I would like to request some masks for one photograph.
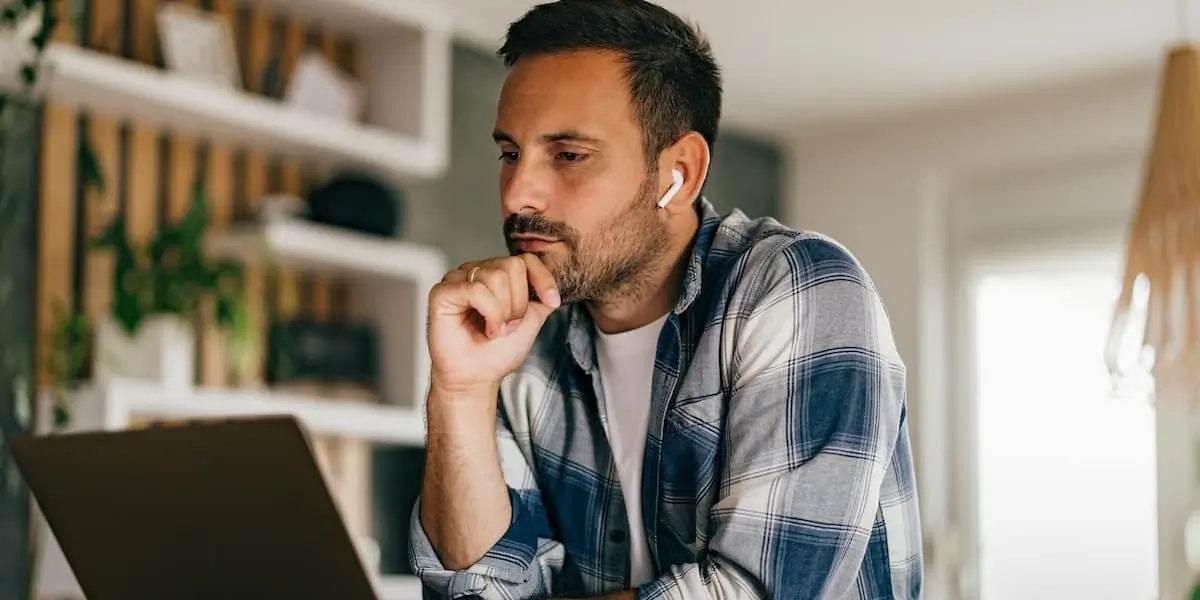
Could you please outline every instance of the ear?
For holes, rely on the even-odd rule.
[[[693,210],[693,203],[700,193],[707,175],[710,159],[710,151],[707,141],[698,133],[693,131],[686,134],[665,150],[660,157],[659,166],[659,199],[673,187],[673,171],[678,171],[682,176],[682,182],[668,203],[661,208],[667,211],[680,212]]]

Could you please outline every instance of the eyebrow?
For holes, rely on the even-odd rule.
[[[540,138],[543,143],[570,142],[581,142],[585,143],[598,144],[602,143],[601,139],[573,130],[566,130],[542,135]],[[514,138],[506,132],[496,129],[493,133],[493,140],[496,142],[506,142],[516,145]]]

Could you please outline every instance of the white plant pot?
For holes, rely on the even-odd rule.
[[[186,389],[194,386],[196,337],[193,325],[175,316],[154,316],[145,320],[133,336],[129,336],[111,317],[106,316],[97,323],[95,335],[95,357],[94,372],[95,378],[102,383],[118,379],[131,379],[151,381],[158,385],[172,389]]]

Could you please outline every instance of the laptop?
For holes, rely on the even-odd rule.
[[[233,600],[300,599],[378,600],[376,590],[312,453],[306,432],[292,415],[197,422],[144,429],[30,436],[9,440],[12,455],[88,600]]]

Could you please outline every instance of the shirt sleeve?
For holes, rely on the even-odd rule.
[[[881,523],[881,489],[904,430],[905,377],[882,302],[869,278],[847,251],[826,238],[804,238],[776,247],[760,262],[749,261],[745,278],[730,303],[725,324],[722,364],[730,389],[723,460],[728,470],[710,515],[714,527],[707,554],[700,563],[679,565],[638,590],[640,600],[723,598],[840,599],[855,596],[870,539]],[[886,556],[879,577],[889,578]],[[898,591],[889,597],[908,598],[907,592]]]
[[[554,539],[533,473],[518,446],[501,408],[497,421],[497,441],[503,475],[507,484],[512,517],[508,528],[499,541],[476,563],[461,571],[447,570],[440,561],[420,521],[420,498],[411,515],[410,554],[412,567],[424,586],[436,593],[439,598],[478,598],[484,600],[510,600],[550,596],[553,592],[553,583],[563,563],[564,553],[562,545]]]

